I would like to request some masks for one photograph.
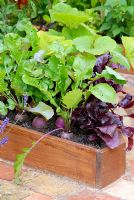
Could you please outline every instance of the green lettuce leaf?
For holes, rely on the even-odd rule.
[[[65,106],[69,109],[73,109],[76,108],[82,99],[82,91],[80,89],[77,89],[70,91],[67,93],[66,94],[63,98],[62,102],[63,102]]]
[[[85,13],[81,11],[77,11],[79,10],[76,8],[72,8],[71,6],[64,3],[59,3],[55,5],[54,5],[52,9],[49,10],[52,22],[53,21],[55,21],[65,25],[73,28],[76,27],[82,23],[86,22],[87,20],[88,22],[88,15]]]
[[[116,103],[116,92],[113,87],[110,86],[106,83],[101,83],[94,86],[91,86],[89,89],[89,90],[93,95],[99,99],[104,102],[110,103],[114,104],[112,103]]]
[[[122,38],[122,42],[125,49],[125,54],[128,59],[128,60],[134,69],[134,37],[130,37],[124,36]]]
[[[35,107],[33,108],[27,107],[26,110],[28,111],[36,114],[40,114],[44,117],[45,117],[46,120],[48,120],[52,118],[54,114],[54,112],[52,108],[53,107],[51,107],[46,104],[42,102],[38,102],[40,103]]]

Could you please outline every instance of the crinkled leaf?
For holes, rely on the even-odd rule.
[[[99,99],[104,102],[111,103],[116,103],[116,93],[113,87],[110,86],[106,83],[101,83],[94,86],[91,86],[89,89],[92,94]]]
[[[38,44],[40,49],[45,51],[49,51],[48,50],[49,45],[56,41],[60,41],[64,40],[64,37],[53,35],[49,34],[48,32],[40,31],[37,33],[39,40],[39,44]]]
[[[50,52],[54,52],[53,53],[57,58],[61,58],[61,60],[63,56],[64,57],[69,53],[72,51],[72,41],[70,40],[63,40],[61,41],[55,41],[51,44],[50,44],[48,48]]]
[[[26,74],[22,76],[22,79],[25,84],[29,84],[30,85],[38,88],[39,86],[40,81],[38,79],[31,77]]]
[[[116,130],[117,126],[116,124],[112,124],[112,125],[103,126],[99,127],[97,127],[101,132],[110,136],[113,137],[114,134]]]
[[[0,92],[4,92],[7,91],[7,84],[2,77],[2,80],[0,77]]]
[[[31,108],[29,107],[25,108],[27,109],[27,111],[37,114],[40,114],[45,117],[46,120],[48,120],[52,118],[54,114],[54,112],[52,108],[53,107],[51,107],[46,104],[42,102],[38,102],[40,103],[35,107]]]
[[[82,99],[82,91],[80,89],[77,89],[70,91],[67,93],[66,94],[63,98],[62,102],[63,102],[65,106],[69,109],[73,109],[76,108]]]
[[[79,37],[73,40],[73,42],[77,49],[81,52],[86,52],[90,53],[94,55],[100,55],[105,53],[109,51],[111,52],[112,51],[116,48],[117,45],[115,41],[109,37],[107,36],[93,37],[95,36],[82,36],[80,37]]]
[[[100,136],[103,141],[104,139],[104,141],[109,148],[113,149],[119,146],[120,142],[120,139],[119,134],[116,130],[113,136],[114,137],[111,137],[105,134],[99,134],[99,138]]]
[[[17,34],[13,33],[10,33],[6,35],[4,39],[4,43],[8,51],[10,51],[10,53],[14,60],[16,60],[17,64],[18,63],[22,60],[20,59],[25,59],[29,57],[30,52],[28,52],[28,50],[30,47],[30,40],[29,42],[28,38],[25,38],[21,37]]]

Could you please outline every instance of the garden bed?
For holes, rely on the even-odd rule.
[[[122,176],[125,172],[125,144],[122,140],[118,147],[112,150],[108,148],[98,149],[89,146],[76,143],[53,136],[48,136],[36,146],[27,158],[25,164],[29,166],[51,171],[61,175],[70,177],[86,183],[93,187],[102,188],[116,180]],[[9,160],[14,161],[17,154],[21,153],[22,149],[25,147],[30,147],[33,141],[37,141],[42,135],[40,132],[28,129],[15,125],[9,124],[5,132],[6,132],[9,137],[9,142],[4,146],[0,150],[0,157]]]

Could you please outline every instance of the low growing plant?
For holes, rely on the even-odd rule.
[[[106,2],[102,5],[99,8],[99,9],[103,14],[102,18],[103,18],[101,27],[100,28],[100,32],[108,35],[119,40],[120,42],[120,38],[122,35],[133,36],[134,36],[133,31],[134,33],[134,25],[133,27],[134,19],[134,1],[124,0],[114,0],[111,4],[111,0],[106,0]],[[96,9],[98,9],[97,7]]]

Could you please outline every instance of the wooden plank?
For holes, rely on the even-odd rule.
[[[121,141],[121,143],[119,147],[112,150],[111,149],[103,150],[98,152],[97,161],[97,168],[98,168],[97,172],[99,173],[97,178],[96,183],[98,188],[102,188],[113,182],[119,178],[121,177],[121,175],[125,173],[126,165],[125,163],[126,159],[126,146],[124,142],[125,141]]]
[[[77,144],[70,141],[65,140],[57,138],[58,137],[49,136],[39,143],[39,145],[31,152],[26,160],[25,164],[42,169],[47,170],[58,173],[59,174],[80,180],[88,183],[92,185],[95,185],[96,163],[96,153],[93,148],[89,148],[83,145]],[[31,130],[26,129],[28,130],[26,132],[25,128],[24,128],[17,126],[13,126],[12,130],[8,134],[9,138],[10,138],[8,143],[0,149],[0,157],[10,160],[15,160],[16,155],[21,152],[21,150],[25,147],[30,147],[33,141],[34,141],[38,140],[41,136],[41,134]],[[7,133],[10,128],[11,127],[7,127]]]
[[[42,141],[41,141],[29,155],[26,160],[25,164],[30,165],[28,166],[39,168],[45,170],[51,171],[64,176],[70,177],[89,184],[90,186],[94,187],[98,186],[98,182],[102,187],[114,180],[123,174],[125,171],[121,169],[125,167],[125,161],[123,158],[120,164],[121,170],[119,170],[118,162],[115,162],[114,168],[109,168],[109,164],[110,160],[116,161],[121,154],[122,157],[125,153],[123,149],[119,147],[112,153],[107,147],[102,150],[98,150],[94,148],[89,146],[83,145],[59,138],[53,136],[49,136]],[[15,125],[9,125],[6,130],[9,137],[9,142],[0,149],[0,157],[9,160],[14,161],[17,154],[21,153],[24,147],[31,147],[32,142],[38,140],[42,135],[41,133]],[[112,173],[110,172],[117,167],[117,174],[114,179],[107,176]],[[106,180],[101,181],[105,178]],[[102,155],[98,158],[98,157],[99,155]],[[112,157],[116,157],[116,159]],[[101,174],[98,176],[96,175]]]

